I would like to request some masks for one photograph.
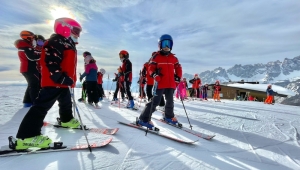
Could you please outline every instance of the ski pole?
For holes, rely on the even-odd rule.
[[[75,110],[75,105],[73,103],[73,113],[75,115],[73,115],[75,119],[76,115]],[[75,95],[74,88],[72,88],[73,94],[75,99]]]
[[[74,94],[73,94],[70,86],[68,86],[71,96],[71,97],[73,101],[73,103],[75,107],[77,114],[81,124],[81,128],[82,128],[87,142],[88,146],[90,152],[92,152],[92,149],[89,143],[87,136],[85,127],[83,125],[81,117],[79,113],[79,111],[75,101]]]
[[[153,104],[155,96],[157,96],[156,91],[158,85],[157,81],[154,80],[154,84],[152,94],[153,92],[153,98],[152,96],[151,103],[150,112],[151,112],[153,108]],[[153,113],[151,113],[150,114],[148,122],[150,121],[152,114]],[[149,129],[148,126],[146,132],[145,136],[147,136],[148,130]]]
[[[192,126],[190,122],[189,117],[188,117],[186,109],[182,99],[181,100],[182,104],[184,109],[189,123],[191,129],[192,131]],[[180,93],[180,95],[181,95],[181,94]]]

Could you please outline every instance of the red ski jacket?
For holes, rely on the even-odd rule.
[[[198,88],[201,86],[201,79],[199,78],[195,78],[191,80],[188,82],[192,83],[192,87],[193,89]]]
[[[97,74],[97,84],[102,84],[103,83],[103,79],[102,81],[103,77],[103,73],[102,75],[99,71]]]
[[[38,73],[39,71],[39,67],[38,63],[40,59],[40,54],[38,51],[34,50],[33,46],[26,40],[19,39],[14,42],[15,47],[18,49],[18,54],[20,62],[20,73],[30,72],[31,73]]]
[[[57,34],[46,41],[44,44],[41,55],[41,62],[40,60],[41,68],[41,76],[42,74],[41,85],[43,87],[57,87],[68,88],[68,86],[62,84],[56,83],[50,78],[50,75],[53,74],[58,70],[63,73],[63,72],[73,80],[74,82],[72,86],[73,87],[75,86],[77,78],[76,76],[77,58],[77,53],[76,48],[74,43],[60,35]]]
[[[158,83],[157,89],[171,88],[176,89],[175,77],[175,73],[181,80],[182,74],[182,68],[180,64],[179,65],[179,61],[175,55],[171,53],[170,53],[167,55],[162,54],[161,52],[157,52],[151,59],[150,61],[150,65],[148,69],[150,75],[154,78],[153,76],[155,76],[156,72],[160,69],[160,74],[161,79]]]
[[[142,72],[142,74],[145,78],[146,76],[146,81],[147,85],[153,85],[154,83],[154,78],[151,77],[149,73],[149,71],[147,71],[149,66],[149,62],[146,62],[144,65]]]
[[[124,59],[121,67],[122,72],[122,76],[124,76],[124,81],[131,82],[132,82],[132,64],[130,60],[128,59]]]

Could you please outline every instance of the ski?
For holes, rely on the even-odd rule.
[[[103,134],[109,135],[113,135],[118,132],[119,128],[88,128],[85,126],[84,125],[85,130],[87,130],[89,132]],[[62,127],[62,126],[57,124],[53,124],[49,122],[44,122],[43,126],[48,127],[46,126],[50,127],[61,128],[71,129],[71,128]],[[81,128],[72,128],[72,129],[79,130],[84,130]]]
[[[162,137],[178,142],[186,144],[193,144],[199,140],[193,141],[188,141],[181,139],[177,138],[161,133],[158,131],[152,130],[148,130],[149,133],[155,134]],[[120,124],[127,125],[127,126],[142,130],[146,130],[146,128],[141,126],[139,126],[134,123],[127,123],[119,121],[118,121]]]
[[[138,111],[139,109],[137,107],[131,108],[127,108],[127,105],[123,103],[120,103],[120,108],[126,108],[126,109]],[[119,107],[119,103],[111,102],[111,105],[115,107]]]
[[[193,130],[186,128],[187,127],[177,126],[166,122],[162,119],[160,119],[153,117],[151,118],[154,119],[166,124],[170,125],[177,128],[189,133],[204,139],[209,140],[210,140],[216,136],[214,135],[207,135],[203,133],[197,132]]]
[[[36,154],[44,153],[59,152],[67,151],[84,150],[88,150],[89,148],[90,147],[86,144],[81,144],[67,145],[63,145],[63,143],[61,142],[54,142],[50,147],[46,149],[36,148],[37,147],[26,149],[28,150],[17,150],[9,149],[9,146],[2,146],[0,152],[0,157],[17,156],[21,155]],[[90,145],[91,148],[99,148],[103,147],[107,145],[111,142],[113,138],[111,137],[109,137],[104,140],[101,140],[93,142]],[[14,138],[10,136],[9,138]],[[2,148],[6,148],[7,149],[2,149]]]

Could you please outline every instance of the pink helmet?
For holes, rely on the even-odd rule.
[[[71,34],[73,34],[79,37],[82,30],[81,25],[76,21],[70,18],[59,18],[55,20],[54,29],[55,33],[58,34],[59,34],[67,38],[71,36]]]

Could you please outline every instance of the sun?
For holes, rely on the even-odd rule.
[[[71,14],[73,13],[69,10],[63,7],[53,7],[50,9],[50,13],[52,17],[52,19],[48,20],[47,23],[51,25],[55,25],[54,24],[55,19],[63,17],[67,17],[69,18],[76,19],[74,14]]]

